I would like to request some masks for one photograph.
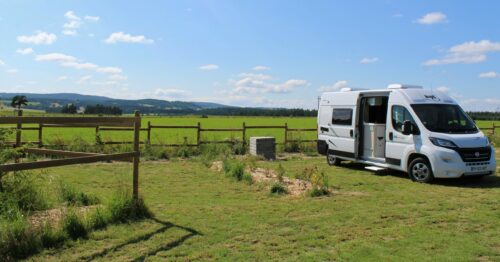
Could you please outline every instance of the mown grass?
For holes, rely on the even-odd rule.
[[[407,177],[398,172],[376,173],[365,171],[361,166],[346,163],[343,167],[329,167],[322,157],[274,162],[256,161],[255,165],[278,170],[280,163],[286,176],[300,176],[305,167],[316,167],[328,177],[329,185],[336,190],[328,197],[273,197],[266,186],[242,183],[206,167],[202,161],[181,160],[175,159],[163,162],[145,162],[141,164],[140,190],[157,219],[109,226],[103,230],[90,232],[87,238],[58,249],[46,250],[32,259],[36,260],[86,260],[90,258],[106,261],[141,260],[147,258],[153,260],[282,260],[293,261],[350,260],[427,261],[431,260],[464,261],[478,260],[495,261],[500,260],[500,176],[488,177],[478,181],[468,180],[439,181],[430,185],[411,182]],[[104,164],[66,167],[50,169],[46,175],[56,180],[60,179],[97,196],[105,202],[113,199],[111,188],[130,187],[131,179],[130,164],[122,163]],[[52,181],[47,179],[45,188],[50,188]]]

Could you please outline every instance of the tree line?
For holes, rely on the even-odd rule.
[[[483,111],[481,112],[467,112],[470,117],[475,120],[500,120],[500,112],[493,112]]]

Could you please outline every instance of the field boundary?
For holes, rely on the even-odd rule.
[[[290,128],[286,122],[284,125],[246,125],[244,121],[241,127],[237,128],[204,128],[199,121],[196,125],[154,125],[148,120],[147,127],[139,128],[139,131],[145,131],[147,139],[146,142],[139,141],[139,144],[147,144],[151,146],[176,147],[186,146],[189,147],[199,147],[204,144],[235,144],[240,143],[245,146],[248,142],[247,130],[252,129],[282,129],[284,134],[284,141],[276,144],[281,145],[286,145],[290,143],[299,143],[316,142],[316,139],[303,140],[301,139],[290,139],[290,134],[296,132],[316,132],[317,128]],[[47,124],[41,123],[36,127],[13,127],[20,135],[20,131],[38,131],[38,141],[21,141],[18,143],[16,135],[16,142],[9,142],[19,146],[23,144],[33,144],[39,147],[50,146],[43,144],[43,131],[48,128],[90,128],[95,129],[96,136],[103,132],[111,131],[126,132],[130,132],[134,131],[134,127],[119,126],[121,125],[111,126],[96,120],[96,122],[85,121],[87,122],[61,124]],[[196,142],[191,144],[187,142],[187,136],[182,143],[151,144],[151,136],[154,131],[160,129],[177,129],[196,130]],[[241,132],[241,140],[237,139],[225,140],[202,140],[202,134],[212,132]],[[114,145],[133,144],[135,141],[101,141],[105,145]],[[97,117],[98,120],[104,117]],[[83,119],[80,116],[78,119]]]
[[[133,197],[137,200],[139,196],[138,190],[140,151],[139,143],[140,141],[141,117],[139,111],[135,112],[134,117],[49,117],[39,116],[35,117],[27,116],[23,116],[23,111],[19,110],[17,116],[0,117],[0,124],[16,124],[16,140],[14,144],[14,148],[21,148],[22,153],[26,153],[64,157],[61,159],[44,160],[32,162],[21,162],[20,157],[16,157],[15,163],[0,164],[0,172],[18,171],[79,164],[85,164],[97,162],[114,160],[129,161],[133,161]],[[38,146],[42,147],[42,131],[44,125],[61,127],[62,126],[81,127],[91,125],[96,126],[103,125],[115,127],[127,128],[133,130],[133,151],[129,152],[110,154],[91,153],[37,148],[22,148],[23,142],[21,138],[22,130],[33,130],[33,128],[23,128],[23,124],[39,124],[39,141]]]

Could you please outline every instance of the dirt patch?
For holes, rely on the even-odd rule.
[[[34,212],[29,218],[29,223],[35,228],[39,228],[43,225],[48,222],[53,225],[58,225],[62,219],[69,209],[68,207],[63,207],[41,211]],[[95,206],[74,207],[73,210],[80,215],[84,216],[85,215],[92,210],[96,209],[100,205],[93,205]]]
[[[295,178],[291,178],[284,176],[282,179],[281,184],[286,188],[289,195],[294,196],[299,196],[304,194],[313,188],[311,182]],[[270,184],[275,183],[280,181],[277,174],[275,170],[270,169],[260,168],[256,168],[252,169],[247,167],[245,171],[251,175],[254,182]],[[329,189],[332,194],[355,196],[367,196],[368,194],[363,192],[353,191],[342,191]],[[219,172],[223,171],[223,161],[214,161],[209,169]]]

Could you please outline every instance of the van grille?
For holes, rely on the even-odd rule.
[[[491,154],[491,147],[487,146],[489,147],[473,148],[460,148],[457,150],[461,157],[464,162],[471,162],[486,161],[490,160]]]

